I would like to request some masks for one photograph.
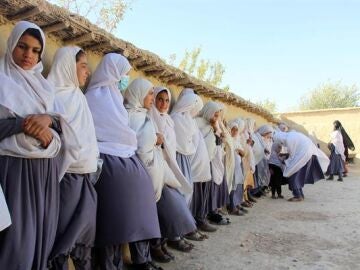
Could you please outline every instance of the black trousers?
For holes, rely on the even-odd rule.
[[[282,180],[283,176],[281,168],[275,165],[271,164],[269,164],[269,167],[272,172],[270,180],[270,184],[272,195],[275,195],[275,191],[278,195],[281,195],[282,191],[281,187],[282,183]]]

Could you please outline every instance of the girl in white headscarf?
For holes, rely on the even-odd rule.
[[[39,27],[32,23],[22,21],[16,24],[9,37],[5,54],[0,61],[0,75],[1,79],[0,92],[0,183],[5,195],[12,219],[12,225],[5,231],[1,233],[0,250],[0,269],[43,269],[47,268],[47,262],[55,237],[59,208],[59,181],[72,158],[76,158],[78,150],[75,137],[71,148],[68,144],[72,131],[63,119],[56,113],[59,108],[54,104],[55,93],[54,89],[41,74],[42,68],[41,58],[44,52],[45,42],[45,36]]]
[[[317,148],[309,138],[301,133],[294,131],[286,132],[276,131],[274,135],[274,142],[278,142],[287,147],[288,153],[288,157],[285,161],[285,165],[283,175],[288,178],[289,188],[293,193],[293,198],[288,200],[296,202],[304,200],[304,195],[302,189],[305,184],[313,184],[317,181],[324,178],[323,172],[325,171],[329,163],[329,159],[327,157],[321,150]]]
[[[245,127],[244,131],[241,135],[241,140],[244,144],[245,155],[243,158],[244,173],[245,177],[244,184],[244,202],[242,205],[245,207],[251,207],[252,203],[256,203],[256,199],[250,194],[250,190],[255,187],[254,172],[255,174],[255,159],[253,150],[254,140],[253,140],[255,125],[255,120],[251,119],[252,118],[248,118],[244,120],[245,122]]]
[[[217,122],[220,116],[221,107],[217,102],[210,101],[206,103],[196,119],[199,128],[205,141],[210,161],[212,179],[209,183],[210,187],[210,193],[208,201],[208,206],[209,220],[220,225],[225,225],[229,224],[229,220],[223,218],[217,211],[227,205],[228,201],[228,190],[225,179],[225,184],[224,181],[225,174],[224,157],[224,151],[222,145],[222,138],[217,133]]]
[[[330,158],[330,162],[326,172],[326,174],[330,176],[326,179],[329,180],[333,180],[334,175],[338,175],[338,181],[343,181],[343,180],[342,176],[345,171],[345,147],[343,141],[343,137],[341,131],[341,126],[337,124],[336,120],[334,123],[334,129],[332,133],[330,135],[330,141],[328,145],[329,149],[331,153]]]
[[[265,195],[265,190],[270,182],[270,172],[268,164],[268,160],[270,156],[272,144],[272,140],[273,128],[269,125],[263,125],[258,128],[254,134],[253,138],[254,142],[253,149],[255,162],[256,166],[255,175],[255,187],[252,191],[253,194],[258,197]]]
[[[160,238],[160,232],[153,185],[152,181],[143,164],[135,153],[137,149],[137,137],[135,132],[129,127],[128,114],[123,104],[123,97],[119,88],[119,82],[129,73],[131,66],[126,58],[115,52],[105,55],[92,76],[86,95],[87,100],[94,120],[95,130],[100,152],[100,157],[104,161],[100,177],[95,186],[98,196],[98,202],[95,247],[98,258],[98,265],[100,269],[122,269],[121,244],[129,243],[132,262],[140,269],[158,269],[151,261],[149,239]]]
[[[154,88],[154,103],[149,111],[149,115],[153,122],[157,133],[161,134],[163,136],[164,140],[162,147],[163,156],[169,167],[181,185],[178,189],[181,193],[189,197],[192,195],[192,190],[193,186],[191,182],[191,177],[189,178],[184,175],[177,162],[176,155],[177,155],[176,148],[176,136],[174,122],[168,113],[169,108],[171,101],[171,92],[166,88],[161,86]],[[189,252],[194,246],[180,237],[167,240],[167,245],[180,251]],[[192,168],[188,167],[187,173]],[[189,212],[188,207],[185,211]]]
[[[137,153],[144,164],[153,181],[157,202],[157,206],[161,233],[163,238],[167,238],[172,240],[191,232],[196,229],[195,222],[188,208],[184,198],[177,189],[181,190],[183,185],[189,186],[186,179],[181,180],[181,183],[169,166],[164,157],[164,152],[162,148],[168,151],[166,155],[168,159],[172,159],[172,165],[174,170],[176,165],[174,154],[165,138],[169,139],[170,132],[165,132],[165,127],[161,128],[158,120],[158,125],[153,121],[155,112],[152,112],[152,117],[148,115],[148,110],[152,109],[154,101],[154,89],[152,84],[146,79],[138,78],[131,82],[125,92],[125,106],[129,113],[129,120],[130,126],[136,133],[138,144]],[[173,257],[164,247],[159,239],[152,241],[152,257],[161,262],[169,262]],[[161,121],[168,121],[168,130],[171,126],[171,119],[166,117]],[[177,141],[173,137],[171,141]],[[190,190],[186,186],[184,190]],[[181,172],[175,174],[181,174]]]
[[[232,189],[229,196],[230,201],[229,206],[230,214],[238,215],[240,216],[247,212],[249,212],[240,205],[243,201],[243,194],[244,172],[242,159],[245,155],[244,147],[241,141],[241,135],[244,131],[245,127],[245,123],[241,118],[233,120],[229,123],[229,129],[233,140],[234,146],[234,156],[235,164],[233,180]]]
[[[53,248],[51,258],[53,265],[53,269],[64,269],[68,263],[67,259],[70,255],[76,267],[80,269],[91,269],[91,248],[94,244],[96,228],[96,213],[97,197],[96,192],[91,181],[91,175],[97,171],[97,158],[99,155],[92,116],[86,101],[86,99],[80,88],[84,86],[90,73],[88,68],[87,59],[84,51],[77,47],[63,47],[56,52],[50,72],[48,76],[48,81],[52,83],[56,89],[56,100],[61,103],[65,110],[64,118],[66,119],[78,137],[81,148],[78,159],[73,162],[68,169],[60,184],[60,208],[59,223],[57,233],[57,237]]]
[[[192,196],[186,196],[189,203],[192,214],[195,219],[198,228],[205,231],[213,231],[217,230],[213,226],[209,225],[206,219],[207,211],[206,202],[209,191],[206,184],[211,179],[210,166],[210,162],[203,137],[194,118],[203,107],[203,103],[200,97],[194,93],[193,89],[185,88],[181,92],[177,101],[172,109],[171,116],[174,122],[176,137],[176,141],[177,161],[183,173],[191,184],[193,184],[193,192]],[[196,231],[185,236],[190,240],[201,241],[207,238],[206,235]]]

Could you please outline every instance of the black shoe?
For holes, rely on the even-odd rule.
[[[146,263],[134,265],[134,269],[139,270],[163,270],[163,268],[158,266],[153,262],[148,262]]]
[[[278,195],[279,200],[280,199],[284,199],[284,195],[283,197],[280,193],[280,195]]]
[[[340,177],[336,180],[342,182],[343,182],[343,178],[341,177]]]
[[[325,179],[327,180],[333,180],[334,179],[333,175],[331,175],[327,178]]]

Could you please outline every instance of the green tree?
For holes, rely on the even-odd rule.
[[[299,106],[300,110],[308,110],[321,109],[334,108],[355,107],[359,106],[360,99],[360,95],[359,88],[355,84],[350,86],[342,85],[340,81],[334,83],[334,82],[329,81],[320,85],[303,96],[300,100],[300,104]]]
[[[200,46],[190,50],[186,50],[184,55],[181,59],[179,63],[178,68],[199,79],[205,81],[214,86],[219,87],[221,85],[225,71],[224,65],[218,61],[212,63],[210,60],[201,58],[201,53],[202,49]],[[176,55],[172,53],[169,57],[168,63],[173,65],[176,60]],[[229,91],[229,85],[222,87],[225,91]]]
[[[267,98],[268,99],[265,99],[256,103],[258,105],[262,107],[272,113],[275,113],[277,110],[277,106],[276,102]]]
[[[113,32],[117,27],[119,23],[123,18],[126,11],[131,8],[131,4],[133,0],[109,0],[105,1],[99,0],[51,0],[49,1],[67,9],[72,12],[83,16],[91,21],[97,25],[105,29],[109,32]]]

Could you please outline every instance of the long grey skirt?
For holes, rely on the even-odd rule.
[[[242,203],[243,199],[243,184],[238,184],[235,190],[232,190],[230,193],[229,200],[229,204],[230,210],[233,210]]]
[[[298,190],[304,187],[305,184],[313,184],[319,180],[325,178],[323,173],[319,162],[317,156],[313,155],[309,161],[298,171],[296,173],[289,177],[289,189],[293,191],[294,190]]]
[[[217,185],[215,182],[211,181],[210,191],[210,195],[208,201],[208,206],[209,212],[214,211],[217,209],[227,206],[229,202],[229,195],[228,186],[225,177],[224,178],[220,185]]]
[[[263,158],[256,166],[257,173],[256,176],[257,187],[265,187],[269,185],[271,176],[269,168],[269,164],[267,159],[265,158]]]
[[[101,154],[101,158],[104,160],[102,171],[99,179],[95,186],[98,196],[98,204],[95,246],[102,247],[155,238],[161,237],[160,231],[154,191],[151,178],[136,155],[129,158],[123,158],[105,154]]]
[[[72,257],[76,256],[80,260],[84,261],[90,259],[83,256],[90,256],[90,252],[85,250],[93,247],[95,239],[96,227],[97,194],[94,187],[89,178],[89,174],[82,174],[66,173],[61,182],[60,183],[60,209],[59,220],[56,239],[51,255],[51,259],[61,255],[68,255],[72,251]]]
[[[191,165],[190,156],[188,156],[181,154],[177,152],[176,155],[176,157],[177,163],[184,176],[185,176],[188,182],[192,185],[193,185],[193,182],[191,172]],[[188,206],[190,207],[191,202],[193,195],[192,193],[188,194],[185,194],[185,200]]]
[[[326,172],[326,174],[333,175],[341,175],[344,173],[345,169],[345,164],[340,154],[336,154],[335,151],[332,151],[330,157],[330,162]]]
[[[157,203],[157,207],[159,219],[161,234],[162,238],[173,238],[178,236],[182,236],[195,230],[196,226],[195,221],[185,201],[185,198],[177,190],[172,188],[165,185],[163,188],[160,200]]]
[[[190,157],[179,153],[177,151],[176,156],[177,163],[183,174],[185,176],[189,183],[192,183],[191,168],[191,164]]]
[[[59,164],[57,159],[29,159],[4,156],[0,156],[0,183],[3,189],[10,212],[12,220],[12,225],[8,228],[0,233],[0,269],[13,270],[24,269],[41,270],[47,268],[47,262],[55,239],[58,222],[59,208]]]
[[[190,205],[190,209],[192,214],[196,221],[197,225],[204,223],[209,212],[208,203],[211,187],[211,181],[207,181],[209,182],[198,182],[194,183],[194,189],[192,199]]]

